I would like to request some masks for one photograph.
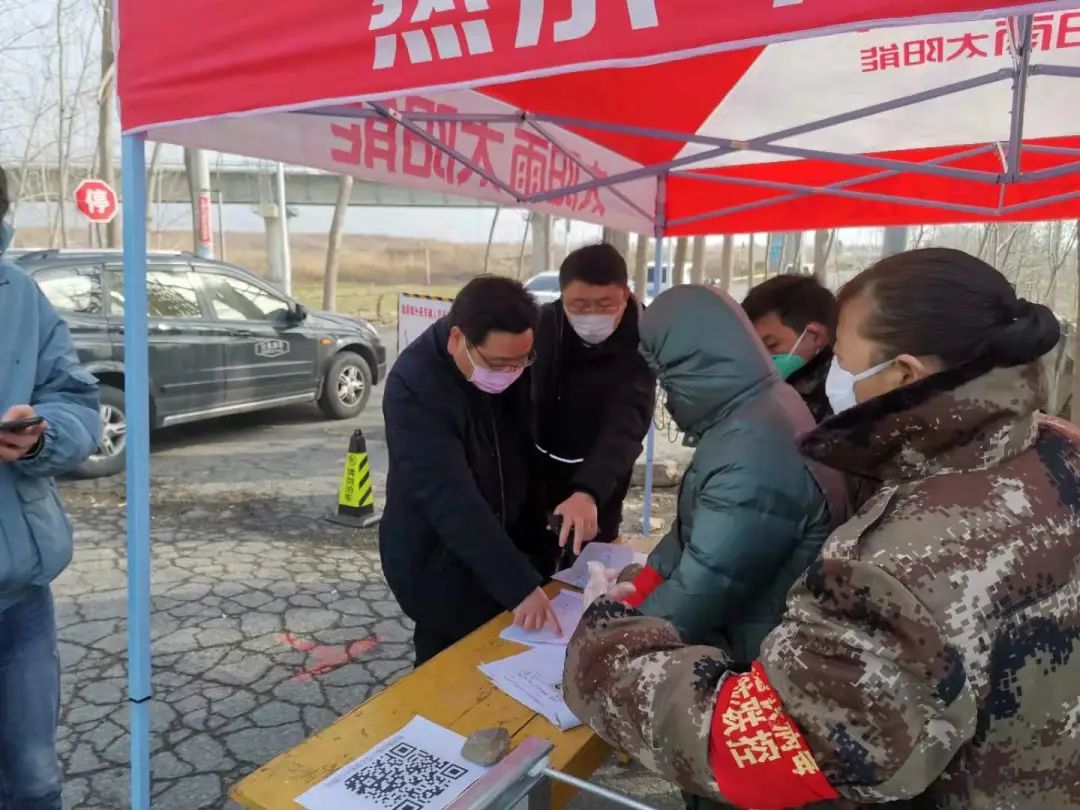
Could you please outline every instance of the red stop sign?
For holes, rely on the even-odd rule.
[[[81,182],[75,191],[75,199],[78,210],[93,223],[107,223],[113,220],[118,211],[118,200],[115,191],[104,181],[96,179],[89,179]]]

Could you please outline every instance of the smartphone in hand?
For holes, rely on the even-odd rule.
[[[41,415],[27,418],[13,420],[6,422],[0,422],[0,433],[18,434],[26,431],[41,424],[46,420]]]

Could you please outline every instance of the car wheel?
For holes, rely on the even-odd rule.
[[[372,372],[364,358],[354,352],[341,352],[333,359],[325,376],[322,396],[319,402],[320,407],[330,419],[347,419],[358,415],[365,407],[370,396],[372,385]]]
[[[99,389],[101,424],[102,433],[100,443],[90,458],[75,470],[75,475],[84,478],[97,478],[115,475],[122,471],[125,465],[126,431],[126,418],[124,392],[114,387],[103,385]]]

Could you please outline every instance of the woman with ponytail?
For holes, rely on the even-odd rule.
[[[765,640],[750,673],[734,673],[723,651],[682,646],[670,626],[606,599],[589,609],[568,649],[566,692],[571,709],[609,740],[694,793],[741,807],[790,807],[837,798],[861,805],[893,801],[923,808],[1004,808],[1052,810],[1080,807],[1080,449],[1073,434],[1045,420],[1046,378],[1041,359],[1060,339],[1060,326],[1048,308],[1019,299],[1003,274],[960,250],[928,249],[890,256],[856,278],[841,293],[836,355],[828,389],[836,415],[803,439],[803,452],[812,459],[866,480],[873,490],[854,518],[836,531],[788,597],[785,619]]]

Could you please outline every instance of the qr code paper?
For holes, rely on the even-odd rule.
[[[346,779],[343,784],[349,791],[389,810],[422,810],[468,773],[466,769],[406,742],[399,742]]]
[[[402,730],[298,797],[297,802],[308,810],[444,810],[489,770],[461,758],[463,737],[422,717],[414,717]]]

